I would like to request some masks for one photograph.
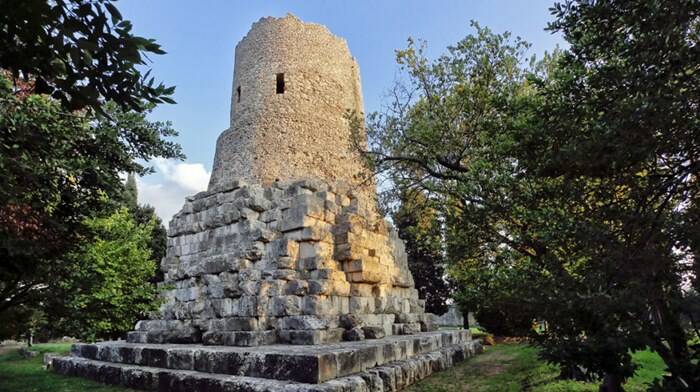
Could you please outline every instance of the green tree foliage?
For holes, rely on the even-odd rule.
[[[460,298],[485,311],[488,299],[500,302],[504,313],[515,307],[531,319],[543,320],[543,329],[531,332],[545,359],[560,364],[564,376],[602,379],[602,390],[617,391],[635,369],[629,353],[649,346],[663,358],[669,373],[656,386],[668,390],[699,390],[700,372],[697,347],[688,345],[683,323],[684,283],[696,284],[698,246],[698,181],[700,156],[698,39],[700,4],[696,1],[569,1],[552,8],[555,19],[550,28],[563,33],[571,48],[539,63],[525,61],[526,43],[479,28],[435,61],[429,61],[413,43],[397,56],[408,78],[394,90],[396,99],[386,112],[370,116],[367,126],[370,137],[368,157],[378,171],[389,174],[396,184],[431,189],[449,207],[447,243],[453,276],[464,285]]]
[[[61,307],[62,319],[54,320],[56,329],[86,340],[120,338],[127,331],[132,329],[135,321],[156,309],[157,288],[149,280],[153,275],[156,265],[151,256],[149,240],[155,224],[154,220],[144,225],[136,223],[128,209],[121,208],[108,217],[89,219],[85,224],[94,233],[93,241],[85,244],[69,257],[72,261],[70,268],[64,276],[50,283],[51,290],[60,300],[50,301],[51,305]]]
[[[165,255],[167,244],[167,231],[164,226],[161,219],[157,215],[154,207],[147,205],[140,205],[138,202],[138,189],[135,175],[130,172],[124,185],[124,189],[122,197],[122,203],[128,208],[137,224],[145,225],[154,220],[153,230],[150,236],[150,247],[153,261],[154,260],[158,265]],[[163,273],[159,268],[155,272],[154,281],[163,281]]]
[[[119,172],[147,173],[150,169],[139,164],[136,160],[147,160],[154,156],[183,158],[179,145],[165,139],[177,135],[168,123],[150,122],[145,119],[146,114],[120,110],[116,103],[103,106],[109,116],[94,117],[87,113],[66,113],[58,102],[44,95],[17,95],[6,80],[0,78],[0,170],[3,174],[3,185],[0,189],[0,259],[4,260],[0,268],[0,313],[26,300],[41,298],[39,291],[45,290],[47,281],[58,277],[66,267],[65,255],[90,237],[83,222],[113,207],[107,199],[117,198],[122,191]]]
[[[580,242],[581,253],[597,271],[595,278],[585,283],[598,307],[611,310],[602,322],[625,333],[625,343],[634,350],[647,343],[664,359],[670,373],[662,382],[665,390],[700,390],[700,351],[687,345],[688,337],[682,327],[685,279],[697,269],[698,235],[699,229],[700,119],[698,108],[700,104],[700,1],[613,1],[589,3],[568,1],[553,8],[555,19],[549,28],[563,33],[571,47],[564,55],[554,81],[545,85],[540,115],[552,139],[531,158],[531,165],[538,175],[549,178],[563,178],[580,192],[579,200],[597,203],[587,206],[585,219],[577,219],[578,226],[573,233]],[[589,348],[582,341],[581,349]]]
[[[399,236],[405,242],[408,259],[408,266],[414,278],[420,297],[426,300],[426,311],[436,314],[444,314],[447,310],[447,301],[450,296],[444,269],[444,255],[441,224],[439,212],[430,202],[428,198],[421,192],[403,193],[399,208],[393,215],[393,220],[398,230]]]
[[[14,307],[3,313],[3,321],[0,325],[0,339],[4,339],[25,340],[30,346],[38,335],[39,338],[45,337],[41,333],[43,329],[47,326],[47,318],[43,309],[37,306],[26,306],[24,304]]]
[[[124,190],[122,196],[124,205],[131,210],[135,210],[138,206],[138,189],[135,176],[133,173],[129,173],[127,177],[126,181],[124,185]]]
[[[175,87],[165,87],[162,83],[156,84],[148,72],[142,74],[140,67],[146,65],[147,55],[165,53],[154,40],[133,35],[131,23],[123,18],[112,0],[28,0],[24,1],[0,0],[0,63],[0,68],[10,71],[14,79],[30,81],[33,92],[50,95],[70,111],[89,107],[100,112],[104,111],[102,105],[109,100],[126,109],[143,111],[148,108],[145,103],[173,103],[171,96]]]

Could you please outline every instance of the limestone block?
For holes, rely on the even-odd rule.
[[[214,284],[206,286],[206,290],[205,295],[209,298],[223,298],[225,295],[225,290],[224,285],[220,284]]]
[[[223,330],[232,331],[252,331],[258,329],[258,319],[254,317],[230,317],[223,319]]]
[[[260,270],[252,269],[246,269],[248,270],[240,271],[238,277],[240,282],[251,281],[259,281],[261,278],[262,273]]]
[[[266,314],[266,308],[265,297],[243,295],[238,299],[239,307],[239,311],[238,316],[260,316]]]
[[[279,319],[279,328],[289,330],[319,330],[328,328],[329,324],[327,320],[316,316],[306,315],[301,315],[297,316],[293,316],[283,317]]]
[[[210,318],[215,317],[215,312],[212,307],[211,300],[201,298],[194,301],[187,302],[187,311],[189,315],[189,318]]]
[[[385,332],[384,328],[380,327],[372,326],[363,326],[362,330],[366,339],[380,339],[384,337],[385,337]]]
[[[259,291],[259,284],[260,282],[256,280],[242,280],[244,281],[240,281],[239,286],[243,295],[253,296],[257,296],[257,295]]]
[[[404,323],[401,332],[401,334],[407,335],[414,334],[421,332],[421,327],[419,323],[406,323],[405,325]]]
[[[315,330],[279,330],[279,336],[281,341],[287,343],[298,345],[315,345],[327,343],[334,343],[342,341],[342,337],[343,329],[335,328],[337,329]]]
[[[324,295],[308,295],[303,297],[302,302],[302,313],[306,315],[324,315],[333,314],[332,303],[329,299],[329,297]]]
[[[321,257],[317,256],[312,256],[314,257],[310,257],[299,259],[298,265],[300,269],[310,271],[323,268],[325,267],[325,259]]]
[[[282,269],[296,269],[297,267],[297,263],[295,259],[295,258],[290,257],[286,256],[281,256],[276,259],[276,264],[277,268]]]
[[[308,282],[303,280],[290,280],[285,284],[284,293],[287,295],[291,295],[302,296],[307,294],[309,286]],[[292,329],[294,328],[289,328]]]
[[[221,317],[228,317],[236,315],[240,312],[239,307],[238,301],[230,298],[225,298],[221,299],[212,299],[211,301],[212,307],[216,316]]]
[[[396,322],[401,323],[416,323],[420,320],[419,319],[418,315],[413,313],[400,313],[396,315]]]
[[[273,251],[276,256],[284,256],[289,257],[295,259],[298,257],[299,245],[297,241],[284,237],[275,240],[272,242],[273,246]]]
[[[350,283],[342,279],[336,279],[328,280],[330,284],[330,294],[336,296],[342,297],[346,297],[350,296]]]
[[[297,280],[299,275],[297,271],[293,270],[284,269],[282,270],[277,270],[273,272],[273,278],[276,279],[282,280],[289,281]]]
[[[349,301],[350,309],[350,313],[357,314],[366,314],[374,312],[375,303],[374,298],[370,297],[350,297]]]
[[[284,288],[288,281],[282,280],[266,280],[260,282],[260,287],[258,295],[262,297],[275,297],[284,294]]]
[[[272,298],[272,303],[271,314],[277,316],[287,316],[300,315],[302,311],[302,301],[301,297],[294,295],[285,295],[281,296]]]
[[[350,289],[350,295],[353,296],[369,297],[374,296],[374,291],[375,285],[362,283],[349,283]]]
[[[358,327],[357,327],[350,329],[343,332],[343,340],[346,341],[357,341],[364,340],[365,336],[362,328]]]
[[[331,293],[332,283],[328,280],[308,280],[308,293],[314,295],[328,295]]]
[[[323,201],[309,194],[304,194],[296,197],[292,203],[291,207],[283,212],[283,214],[279,229],[283,232],[286,232],[305,227],[312,226],[318,221],[324,220],[324,205]]]
[[[342,314],[339,319],[339,325],[343,328],[347,330],[352,329],[358,327],[362,327],[364,323],[363,319],[357,315],[353,314]]]
[[[345,280],[346,274],[333,268],[322,268],[315,270],[311,271],[308,275],[310,279],[315,280]]]
[[[380,272],[372,271],[362,271],[358,272],[347,273],[348,281],[355,283],[379,283],[383,281],[386,275]]]
[[[285,237],[297,241],[319,241],[329,243],[333,243],[333,237],[331,231],[331,226],[326,222],[311,218],[310,218],[305,221],[306,225],[304,227],[285,232],[284,233]]]
[[[359,245],[352,243],[338,243],[334,249],[334,253],[333,258],[334,258],[340,261],[345,261],[356,260],[360,259],[365,256],[364,251]]]
[[[323,242],[302,242],[299,246],[299,252],[298,257],[301,259],[316,257],[332,259],[332,247],[330,244]]]
[[[269,223],[273,221],[277,221],[282,219],[282,213],[280,209],[279,208],[276,208],[272,209],[268,209],[261,214],[259,218],[262,222]]]

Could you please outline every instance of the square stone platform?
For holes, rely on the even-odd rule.
[[[140,344],[121,341],[72,345],[71,356],[54,358],[52,368],[60,374],[86,377],[100,382],[153,391],[233,391],[240,392],[257,391],[341,391],[345,392],[366,391],[396,391],[482,351],[480,341],[471,339],[469,331],[453,330],[418,333],[413,335],[392,336],[381,339],[310,346],[286,345],[273,345],[254,347],[240,347],[185,344]]]

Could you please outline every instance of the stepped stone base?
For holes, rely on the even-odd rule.
[[[468,331],[438,331],[406,336],[393,336],[381,339],[311,346],[276,345],[253,347],[210,346],[186,344],[139,344],[119,342],[74,345],[70,357],[61,357],[53,359],[53,369],[60,374],[84,377],[108,384],[116,384],[144,390],[161,391],[234,391],[238,392],[257,391],[341,391],[346,392],[365,391],[370,392],[397,391],[438,371],[443,370],[481,351],[481,342],[472,340]]]

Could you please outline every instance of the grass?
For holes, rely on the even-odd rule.
[[[598,384],[557,380],[558,371],[555,366],[548,365],[537,358],[537,350],[525,344],[504,344],[486,347],[486,352],[462,363],[451,369],[436,374],[410,387],[408,391],[416,392],[509,391],[556,392],[597,392]],[[40,353],[37,357],[27,359],[20,356],[16,349],[0,354],[0,392],[74,392],[83,391],[106,392],[125,392],[133,390],[111,386],[107,386],[80,378],[62,376],[43,369],[42,364],[43,353],[51,352],[65,354],[70,351],[70,344],[38,344],[31,349]],[[633,354],[635,362],[640,366],[634,377],[629,380],[625,386],[626,392],[646,391],[646,384],[664,373],[664,364],[656,354],[650,351],[644,351]]]
[[[42,369],[44,353],[53,353],[68,354],[71,344],[37,344],[32,347],[31,351],[39,351],[39,355],[33,358],[24,358],[19,354],[17,349],[11,350],[0,355],[0,392],[74,392],[90,391],[99,392],[126,392],[131,390],[122,388],[107,386],[91,381],[79,378],[62,376]]]
[[[597,392],[599,384],[557,380],[558,370],[555,366],[549,365],[538,359],[536,349],[525,344],[511,343],[487,347],[485,352],[443,372],[438,373],[410,387],[408,391],[415,392],[510,391],[557,392]],[[633,354],[634,361],[640,366],[635,375],[624,385],[627,392],[645,391],[647,384],[663,374],[665,366],[658,355],[650,351],[644,351]]]

